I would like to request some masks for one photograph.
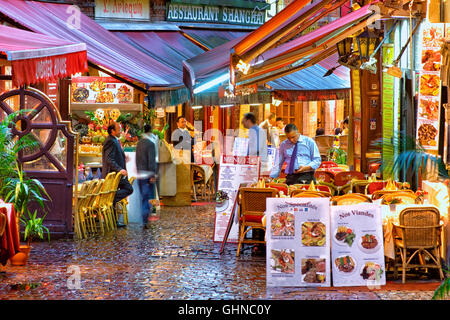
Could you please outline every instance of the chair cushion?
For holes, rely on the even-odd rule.
[[[264,216],[260,215],[245,215],[245,220],[248,222],[262,223],[262,217]]]

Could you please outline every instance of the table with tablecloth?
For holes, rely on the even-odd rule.
[[[20,251],[20,244],[19,233],[17,227],[16,215],[13,204],[5,203],[0,200],[0,209],[7,217],[6,221],[6,225],[4,234],[0,238],[0,262],[2,265],[6,265],[7,261]]]
[[[399,224],[399,216],[401,211],[406,208],[420,208],[425,206],[430,207],[434,207],[438,209],[435,205],[429,204],[422,205],[420,204],[407,204],[403,205],[401,204],[399,205],[381,205],[381,209],[383,221],[384,243],[384,248],[385,256],[391,259],[395,259],[395,253],[393,233],[393,226]],[[441,256],[445,258],[445,248],[441,249]],[[445,221],[441,218],[441,222],[445,227]],[[444,241],[444,231],[441,236]],[[445,242],[443,241],[444,246],[445,247]]]

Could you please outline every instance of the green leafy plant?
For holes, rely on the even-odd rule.
[[[48,241],[50,241],[50,236],[49,229],[43,225],[43,221],[46,215],[45,213],[43,217],[37,218],[37,209],[32,213],[27,209],[27,217],[21,217],[20,220],[25,227],[24,236],[24,240],[26,240],[29,247],[33,240],[37,238],[44,239],[44,233],[47,233]]]
[[[337,164],[346,164],[347,162],[347,153],[343,150],[340,148],[332,147],[334,148],[330,148],[327,153],[327,157],[329,161],[333,161]]]
[[[443,269],[444,273],[446,277],[440,285],[435,291],[432,298],[434,300],[440,300],[450,298],[450,271],[448,266],[444,268]]]
[[[27,178],[23,168],[16,162],[15,176],[5,178],[5,183],[0,193],[5,195],[4,196],[5,201],[13,204],[16,211],[20,216],[27,212],[30,204],[34,202],[38,203],[41,208],[45,210],[45,202],[50,198],[44,187],[39,180],[35,179]]]
[[[167,130],[169,126],[170,125],[166,124],[161,131],[157,130],[158,129],[154,129],[153,128],[152,133],[158,136],[160,140],[164,140],[164,135]]]

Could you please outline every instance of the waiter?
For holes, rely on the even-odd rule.
[[[286,184],[290,185],[295,184],[309,183],[314,180],[314,173],[321,163],[321,158],[318,147],[314,140],[306,136],[299,134],[295,124],[289,124],[285,126],[286,140],[281,143],[278,153],[278,163],[275,164],[270,175],[271,178],[277,178],[280,174],[282,166],[286,162],[286,167],[285,172],[287,175],[286,180]]]
[[[183,151],[183,160],[187,163],[194,163],[194,154],[192,150],[194,142],[187,128],[187,123],[186,119],[182,116],[177,118],[177,129],[172,132],[171,140],[174,145],[174,149],[181,150]]]

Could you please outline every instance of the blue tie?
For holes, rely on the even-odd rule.
[[[288,170],[287,174],[293,174],[294,172],[294,166],[297,155],[297,151],[298,141],[295,145],[290,161]]]

